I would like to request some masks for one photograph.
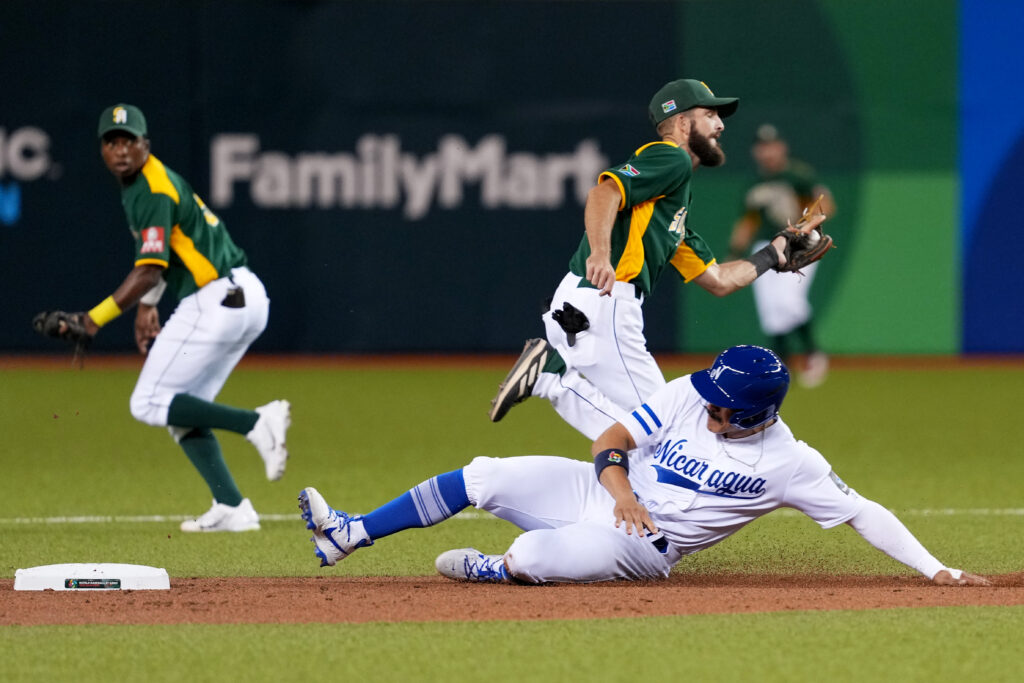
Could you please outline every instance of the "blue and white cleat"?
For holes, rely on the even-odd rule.
[[[361,516],[351,516],[344,512],[335,510],[328,505],[323,497],[315,488],[307,487],[301,491],[298,497],[299,507],[307,528],[313,531],[312,540],[316,547],[316,554],[321,560],[321,566],[333,566],[359,548],[370,546],[373,542],[365,531]]]
[[[511,582],[511,577],[504,563],[504,555],[486,555],[473,548],[465,548],[446,551],[437,557],[435,565],[440,574],[452,579],[476,582]]]

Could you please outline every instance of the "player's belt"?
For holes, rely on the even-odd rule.
[[[617,281],[613,286],[611,296],[615,298],[634,298],[638,300],[642,303],[644,299],[644,295],[640,287],[629,282]],[[577,288],[587,288],[596,289],[596,287],[585,278],[580,277]]]

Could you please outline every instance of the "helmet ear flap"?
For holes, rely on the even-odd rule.
[[[749,429],[759,426],[775,417],[778,413],[778,407],[773,404],[756,413],[750,414],[746,411],[735,412],[730,418],[730,423],[735,425],[744,429]]]

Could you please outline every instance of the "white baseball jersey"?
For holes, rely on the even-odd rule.
[[[836,476],[823,456],[804,442],[797,440],[781,418],[763,431],[741,439],[727,439],[708,430],[705,404],[687,376],[674,380],[631,413],[624,423],[638,446],[630,455],[630,482],[661,532],[686,555],[716,544],[758,517],[782,507],[792,507],[803,512],[827,529],[850,520],[863,508],[863,499]]]
[[[593,581],[665,577],[681,557],[716,544],[756,518],[781,507],[798,508],[826,528],[851,520],[868,503],[833,474],[826,460],[809,445],[796,440],[781,420],[751,437],[728,441],[708,430],[702,400],[687,376],[674,380],[653,395],[624,422],[638,445],[629,458],[629,480],[661,533],[642,537],[615,527],[614,499],[596,478],[593,463],[556,457],[475,458],[463,471],[469,502],[524,529],[504,557],[515,576],[528,581]]]

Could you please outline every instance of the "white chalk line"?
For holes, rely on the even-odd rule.
[[[57,524],[99,524],[166,523],[195,519],[194,515],[81,515],[77,516],[26,517],[0,518],[0,525]],[[893,510],[898,516],[982,517],[997,516],[1024,516],[1024,508],[992,508],[970,509],[936,508],[929,509]],[[298,514],[271,514],[260,514],[260,522],[298,522],[302,517]],[[495,520],[499,519],[488,513],[476,510],[466,510],[457,514],[453,519],[473,520],[488,519]],[[798,510],[782,509],[770,514],[781,516],[804,516]]]

